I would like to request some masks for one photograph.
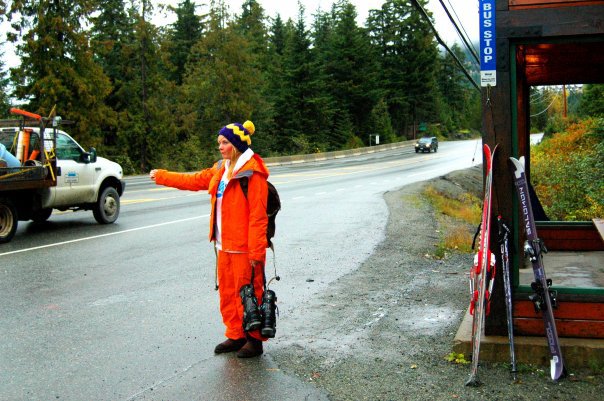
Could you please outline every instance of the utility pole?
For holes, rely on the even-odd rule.
[[[566,90],[566,86],[564,83],[563,88],[563,94],[564,102],[563,100],[564,106],[564,112],[563,117],[566,118],[567,116],[567,99]]]

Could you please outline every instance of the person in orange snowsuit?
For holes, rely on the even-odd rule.
[[[161,169],[152,170],[149,177],[158,184],[185,190],[207,190],[211,197],[211,207],[209,239],[214,242],[217,250],[217,273],[220,304],[220,310],[226,329],[226,340],[215,347],[215,353],[237,352],[239,358],[257,357],[263,353],[263,342],[268,339],[263,337],[258,329],[245,332],[243,325],[244,310],[240,293],[241,287],[251,283],[253,268],[253,286],[257,304],[262,300],[264,277],[263,269],[266,258],[268,216],[266,212],[268,190],[267,181],[269,171],[261,157],[253,152],[250,146],[255,127],[251,121],[247,121],[243,124],[235,123],[227,125],[220,130],[218,136],[218,147],[223,159],[211,167],[193,174],[172,172]],[[248,180],[247,197],[244,193],[239,182],[244,177]]]

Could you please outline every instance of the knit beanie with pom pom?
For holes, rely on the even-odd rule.
[[[242,153],[246,151],[251,144],[251,136],[255,131],[255,127],[253,123],[248,120],[242,124],[238,123],[233,123],[225,126],[219,131],[219,135],[222,135]]]

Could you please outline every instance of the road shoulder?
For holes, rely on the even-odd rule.
[[[552,383],[541,368],[523,367],[520,383],[513,384],[509,378],[509,368],[504,364],[481,363],[480,371],[484,386],[477,389],[464,386],[469,370],[469,366],[450,363],[444,358],[451,353],[454,337],[468,306],[468,275],[473,255],[452,253],[442,261],[433,256],[440,232],[434,210],[421,196],[426,185],[475,191],[481,181],[474,168],[429,181],[410,185],[384,195],[390,212],[384,240],[359,269],[337,280],[326,292],[295,310],[297,320],[283,319],[278,337],[271,345],[270,354],[281,369],[326,391],[332,400],[443,400],[454,399],[477,400],[550,400],[554,399],[599,400],[604,389],[604,376],[578,371],[569,379],[558,384]]]

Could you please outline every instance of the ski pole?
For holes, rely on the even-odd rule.
[[[514,344],[513,321],[512,313],[513,309],[512,300],[511,281],[509,261],[509,236],[510,230],[505,223],[500,215],[497,217],[498,225],[498,231],[500,242],[500,248],[503,271],[505,300],[506,308],[509,346],[510,350],[511,370],[512,376],[514,381],[517,381],[517,371]]]

